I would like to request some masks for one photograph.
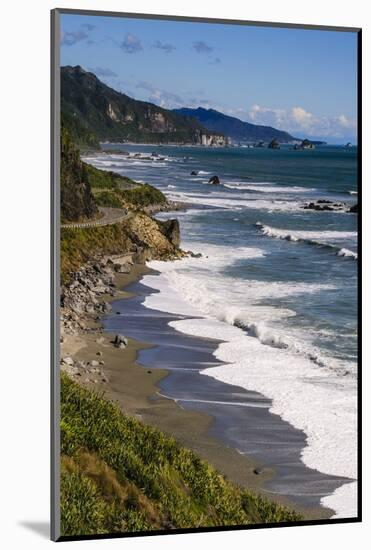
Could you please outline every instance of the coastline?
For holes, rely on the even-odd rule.
[[[212,454],[214,465],[229,477],[234,482],[258,491],[262,483],[273,475],[271,471],[257,477],[252,471],[259,466],[255,461],[247,459],[234,450],[227,447],[206,435],[212,419],[204,414],[185,410],[173,400],[159,395],[158,383],[169,374],[164,368],[151,371],[138,363],[137,359],[139,350],[151,348],[150,344],[130,338],[125,349],[117,349],[111,344],[115,333],[102,331],[102,319],[90,325],[93,331],[89,333],[81,333],[77,336],[68,336],[61,345],[62,355],[72,356],[75,361],[93,361],[100,352],[105,360],[104,372],[107,376],[107,383],[97,380],[89,374],[82,374],[76,381],[89,388],[104,392],[105,397],[118,403],[124,412],[171,434],[185,446],[200,453],[207,461]],[[125,291],[126,287],[139,280],[145,274],[152,271],[143,264],[134,264],[129,274],[116,274],[115,283],[119,289],[115,296],[103,297],[109,302],[131,297],[132,293]],[[190,435],[190,422],[192,426],[192,435]],[[241,466],[243,473],[241,481]]]
[[[280,495],[273,495],[265,491],[264,484],[275,478],[274,469],[262,465],[250,456],[239,452],[225,442],[210,434],[212,424],[215,419],[204,411],[197,411],[184,408],[173,399],[162,396],[159,392],[159,386],[169,375],[169,370],[157,368],[151,370],[138,362],[138,356],[141,351],[150,349],[152,345],[129,337],[126,349],[117,349],[111,344],[115,333],[102,331],[102,316],[90,324],[91,332],[81,333],[77,336],[68,336],[66,341],[62,344],[62,354],[72,356],[75,361],[90,362],[97,358],[104,360],[105,365],[102,370],[104,378],[86,373],[81,374],[76,381],[92,389],[103,391],[105,397],[118,403],[123,412],[135,417],[175,437],[181,444],[197,453],[234,483],[260,494],[271,500],[290,507],[303,514],[306,519],[328,519],[332,514],[331,510],[320,506],[310,508],[293,503],[291,499]],[[128,274],[115,274],[116,291],[114,296],[104,296],[101,300],[112,302],[133,297],[133,293],[126,291],[127,287],[140,280],[142,276],[152,271],[143,264],[134,264]]]

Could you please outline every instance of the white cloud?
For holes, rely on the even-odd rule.
[[[299,106],[295,106],[289,109],[272,108],[254,104],[246,111],[240,109],[235,114],[253,123],[271,126],[287,131],[299,137],[306,136],[318,136],[343,137],[356,132],[356,121],[342,114],[330,117],[316,115]]]
[[[184,104],[184,99],[177,94],[164,90],[156,88],[151,84],[145,81],[141,81],[137,83],[136,88],[144,90],[148,93],[147,100],[165,108],[173,108],[182,107]]]
[[[83,30],[79,29],[81,30],[71,31],[62,31],[61,36],[61,46],[72,46],[79,42],[84,40],[88,38],[88,34]]]
[[[185,91],[183,96],[176,93],[156,87],[147,81],[140,81],[136,83],[135,88],[141,90],[144,95],[143,99],[167,109],[172,109],[186,107],[191,107],[195,108],[201,105],[205,108],[208,108],[212,106],[210,99],[200,97],[203,92],[201,91]],[[135,98],[136,94],[134,94]]]
[[[131,33],[127,33],[124,40],[121,44],[121,49],[125,52],[130,54],[134,54],[139,52],[143,50],[142,44],[139,38]]]

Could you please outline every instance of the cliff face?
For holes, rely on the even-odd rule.
[[[93,217],[98,211],[91,190],[85,165],[81,162],[78,149],[73,144],[67,130],[62,127],[61,134],[61,152],[60,185],[61,188],[60,197],[61,218],[62,222],[69,221],[76,221],[87,218]]]
[[[199,121],[185,117],[173,111],[168,110],[148,102],[136,100],[111,88],[100,81],[93,73],[85,71],[79,66],[73,67],[67,66],[61,68],[61,101],[62,119],[70,131],[75,142],[81,145],[93,147],[100,141],[126,141],[156,143],[178,143],[201,144],[203,139],[212,140],[214,132],[207,130]],[[223,136],[218,135],[214,137],[220,144],[224,140]]]
[[[68,282],[72,274],[80,269],[88,262],[92,262],[104,256],[110,255],[131,254],[135,263],[143,263],[148,260],[153,259],[165,260],[178,258],[185,255],[179,247],[179,227],[176,219],[169,222],[159,222],[142,212],[137,211],[128,216],[124,222],[112,225],[73,229],[61,229],[61,279],[63,283]]]

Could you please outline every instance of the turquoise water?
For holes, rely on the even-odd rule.
[[[222,341],[214,355],[225,363],[203,373],[222,382],[259,392],[273,401],[272,410],[307,435],[307,445],[301,458],[305,464],[324,473],[353,479],[357,478],[357,215],[344,212],[321,212],[302,209],[306,202],[321,199],[344,202],[349,206],[357,202],[357,149],[325,146],[299,152],[283,146],[280,150],[237,148],[225,149],[112,145],[112,153],[88,158],[96,167],[117,172],[160,188],[170,199],[187,203],[190,208],[176,214],[180,222],[183,249],[201,253],[202,257],[173,262],[155,262],[151,264],[161,275],[144,277],[143,284],[158,290],[143,302],[146,307],[191,317],[177,324],[176,330],[195,336],[216,338]],[[356,515],[356,483],[343,485],[322,503],[335,509],[338,518]],[[127,157],[114,153],[121,150],[143,153],[141,157]],[[222,184],[212,186],[207,180],[217,174]],[[161,213],[158,218],[174,217],[174,213]]]
[[[124,146],[117,145],[111,147],[128,151],[155,152],[166,160],[153,161],[115,156],[103,156],[96,165],[123,173],[135,179],[148,182],[158,187],[172,199],[192,203],[196,209],[180,216],[184,241],[190,249],[196,243],[233,247],[250,246],[264,250],[264,256],[251,259],[237,258],[220,273],[225,278],[258,281],[262,283],[291,286],[307,284],[311,291],[298,294],[288,292],[264,293],[258,298],[260,305],[289,310],[296,313],[284,319],[286,331],[302,331],[302,339],[318,348],[335,368],[332,358],[339,360],[337,365],[355,373],[357,316],[356,303],[357,261],[352,258],[338,256],[340,249],[357,252],[357,216],[353,214],[309,211],[299,208],[305,201],[325,198],[354,204],[357,200],[357,148],[319,147],[314,150],[294,151],[288,147],[277,150],[239,148],[223,149],[178,147]],[[215,174],[220,178],[221,186],[207,185],[208,179]],[[244,314],[242,310],[239,321],[244,322]],[[191,171],[199,172],[197,176],[190,176]],[[295,242],[286,239],[297,238],[302,239]],[[279,319],[281,333],[283,320]]]

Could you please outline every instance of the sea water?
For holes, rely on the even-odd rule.
[[[177,262],[149,262],[161,275],[146,275],[142,283],[159,291],[147,297],[144,304],[153,309],[188,315],[189,319],[172,322],[177,331],[192,335],[220,339],[215,355],[223,364],[202,371],[205,375],[261,393],[272,400],[272,411],[306,434],[308,442],[301,455],[305,464],[326,474],[357,479],[357,215],[344,212],[322,212],[302,209],[306,202],[323,199],[354,204],[357,200],[357,148],[325,146],[313,150],[295,151],[288,146],[277,150],[240,148],[164,147],[131,145],[111,145],[111,152],[85,159],[99,168],[111,170],[158,187],[169,199],[190,204],[188,211],[175,213],[181,224],[182,248],[203,255],[199,258],[189,257]],[[357,513],[356,482],[349,482],[322,500],[322,504],[333,509],[336,517],[354,517]],[[121,150],[145,153],[145,158],[126,157],[119,154]],[[207,182],[212,175],[218,175],[221,185],[212,185]],[[161,219],[174,217],[174,213],[158,214]],[[148,159],[153,151],[160,156]]]

